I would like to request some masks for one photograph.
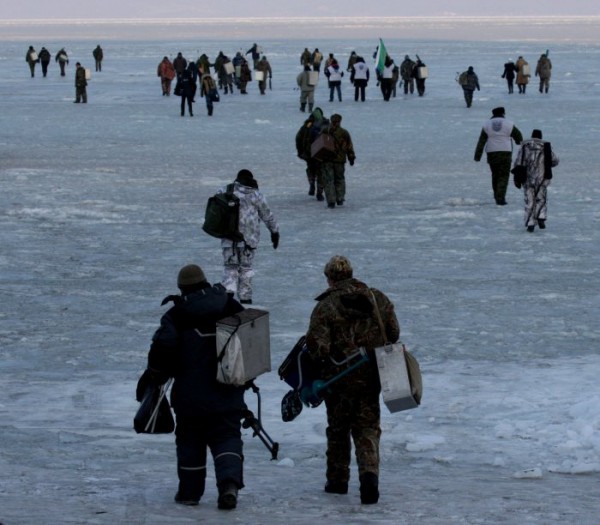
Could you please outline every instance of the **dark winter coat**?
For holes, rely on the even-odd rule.
[[[204,288],[185,296],[172,296],[166,299],[171,300],[176,304],[162,317],[160,327],[154,335],[148,358],[148,369],[163,377],[175,377],[171,395],[171,403],[177,415],[181,417],[195,417],[241,410],[246,408],[243,398],[245,388],[217,383],[216,322],[243,310],[242,306],[219,284],[211,286],[208,282]]]

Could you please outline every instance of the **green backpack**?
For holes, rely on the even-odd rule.
[[[239,213],[240,203],[239,198],[233,193],[234,184],[228,184],[226,193],[218,193],[208,199],[205,213],[205,217],[202,229],[208,234],[216,238],[227,239],[237,242],[244,241],[243,235],[239,232]]]

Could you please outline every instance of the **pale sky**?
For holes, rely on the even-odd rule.
[[[56,0],[45,2],[38,0],[3,0],[0,9],[0,19],[136,18],[272,17],[383,16],[557,16],[600,16],[600,0],[299,0],[166,0]]]

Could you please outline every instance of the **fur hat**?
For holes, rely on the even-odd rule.
[[[505,108],[503,107],[497,107],[493,109],[492,112],[493,117],[504,117],[505,115]]]
[[[202,269],[198,265],[194,264],[188,264],[180,269],[177,279],[177,283],[178,287],[193,285],[201,283],[206,281],[205,275]]]
[[[541,139],[542,139],[542,131],[538,129],[534,129],[532,133],[532,138]]]
[[[329,260],[325,266],[324,271],[325,276],[332,281],[335,282],[351,278],[353,275],[353,270],[350,262],[345,256],[336,255]]]

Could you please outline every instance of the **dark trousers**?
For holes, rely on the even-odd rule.
[[[210,448],[215,470],[216,484],[220,488],[229,483],[235,483],[238,488],[243,488],[243,444],[241,436],[241,415],[238,411],[225,414],[211,415],[200,417],[177,417],[176,436],[177,458],[177,467],[179,482],[179,493],[182,499],[199,500],[204,495],[207,463],[207,448]]]
[[[42,61],[41,64],[43,76],[46,77],[48,69],[49,62],[45,61]]]
[[[365,89],[367,84],[367,80],[356,80],[354,81],[355,93],[355,98],[354,96],[355,101],[358,101],[360,95],[360,99],[363,103],[365,100]]]
[[[188,109],[190,116],[193,116],[193,110],[192,105],[193,101],[193,97],[191,94],[189,95],[182,94],[181,99],[181,116],[185,116],[185,105],[187,100],[187,103]]]

